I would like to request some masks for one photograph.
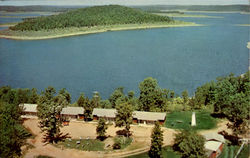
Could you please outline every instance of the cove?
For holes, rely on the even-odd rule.
[[[151,76],[157,79],[159,84],[162,88],[166,88],[174,90],[179,94],[186,88],[192,96],[196,88],[209,81],[214,80],[219,76],[227,75],[231,72],[240,75],[248,70],[248,50],[246,46],[249,39],[249,27],[236,26],[236,24],[249,24],[249,15],[237,13],[214,13],[208,15],[217,16],[221,16],[224,18],[176,18],[181,20],[194,22],[200,24],[205,24],[208,26],[196,27],[162,28],[157,29],[137,30],[110,32],[45,40],[24,41],[0,39],[0,86],[9,85],[14,88],[36,88],[40,91],[49,86],[53,86],[58,90],[65,87],[71,94],[74,102],[83,91],[86,96],[92,97],[93,91],[98,91],[103,99],[107,99],[116,87],[124,86],[126,91],[133,90],[139,95],[138,85],[145,78]]]

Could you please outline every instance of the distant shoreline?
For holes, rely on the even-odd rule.
[[[223,14],[231,13],[235,13],[246,14],[250,14],[250,12],[236,11],[193,11],[181,10],[180,11],[185,13],[185,12],[190,13],[194,12],[192,13],[225,13]]]
[[[65,37],[81,35],[87,34],[100,33],[110,31],[134,30],[139,29],[148,29],[159,28],[176,27],[180,27],[201,26],[205,26],[203,25],[190,22],[184,22],[176,21],[171,23],[166,23],[146,24],[137,24],[117,25],[103,26],[99,26],[88,28],[89,27],[73,28],[59,29],[48,31],[21,31],[1,30],[0,33],[0,38],[12,39],[19,40],[38,40],[49,39]]]
[[[166,13],[162,12],[164,13],[153,13],[153,14],[162,16],[175,17],[190,18],[225,18],[221,16],[216,16],[202,15],[191,14],[187,14],[173,13]]]
[[[235,26],[244,26],[249,27],[250,25],[250,24],[235,24]]]

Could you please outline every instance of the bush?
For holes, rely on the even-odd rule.
[[[133,139],[129,137],[119,136],[117,137],[115,137],[114,140],[115,143],[113,145],[113,149],[123,149],[127,147],[127,146],[131,144],[132,140]]]
[[[115,138],[115,143],[113,145],[113,149],[121,149],[121,145],[122,143],[120,138]]]
[[[179,151],[182,155],[182,157],[197,158],[205,158],[205,148],[204,146],[205,142],[205,138],[202,136],[193,131],[182,131],[181,133],[177,134],[175,140],[174,149],[175,151]]]

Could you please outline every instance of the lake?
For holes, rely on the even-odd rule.
[[[232,73],[239,75],[248,70],[248,50],[246,46],[249,39],[249,27],[238,26],[234,24],[249,24],[249,14],[231,13],[196,13],[214,16],[221,16],[225,18],[176,18],[176,19],[195,22],[201,24],[206,24],[206,26],[198,27],[163,28],[155,29],[137,30],[110,32],[45,40],[23,41],[16,40],[0,39],[0,86],[9,85],[14,88],[36,88],[40,91],[49,86],[53,86],[58,90],[65,87],[71,94],[74,102],[78,97],[82,91],[91,98],[93,91],[98,91],[103,99],[108,98],[115,88],[122,86],[125,87],[125,91],[134,90],[138,96],[139,92],[138,85],[145,78],[150,76],[157,79],[160,87],[171,89],[179,94],[186,89],[193,95],[196,88],[209,81],[214,80],[218,77]]]

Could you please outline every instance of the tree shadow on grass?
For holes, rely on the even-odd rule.
[[[46,145],[50,143],[54,144],[52,143],[58,143],[60,141],[65,141],[65,139],[70,138],[71,138],[69,135],[69,133],[64,134],[62,133],[57,134],[55,137],[51,136],[47,133],[46,132],[43,138],[42,142],[46,144],[43,145]]]
[[[226,118],[225,114],[219,113],[212,113],[211,115],[212,117],[221,119]]]
[[[238,136],[228,134],[228,132],[227,132],[225,130],[218,132],[218,133],[224,136],[224,138],[230,141],[232,145],[239,145],[239,140],[238,142],[239,138],[240,137],[236,137]]]
[[[125,137],[129,137],[133,134],[131,132],[124,129],[123,130],[119,130],[115,133],[118,135],[125,136]]]
[[[106,136],[98,136],[95,138],[101,141],[103,141],[109,137]]]

